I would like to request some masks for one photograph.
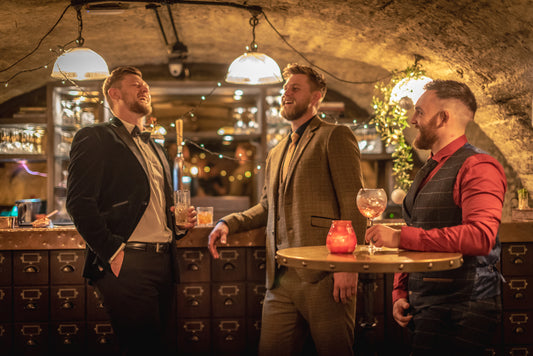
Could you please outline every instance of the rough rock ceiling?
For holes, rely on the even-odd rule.
[[[495,145],[493,151],[498,151],[518,176],[517,185],[523,184],[533,192],[532,125],[533,75],[533,0],[344,0],[249,0],[232,3],[261,6],[270,21],[284,38],[311,61],[342,79],[359,82],[371,82],[387,76],[392,70],[402,70],[413,63],[415,54],[423,56],[422,65],[429,77],[461,80],[469,84],[477,96],[480,106],[476,120],[478,127]],[[126,2],[130,8],[121,14],[107,15],[83,12],[83,34],[85,45],[101,54],[112,68],[125,64],[138,65],[165,64],[169,58],[154,12],[145,8],[146,2]],[[188,62],[227,65],[251,42],[250,15],[247,11],[230,7],[189,5],[177,2],[171,6],[180,38],[189,48]],[[70,2],[65,0],[30,0],[20,1],[2,0],[0,9],[0,70],[30,51],[57,20]],[[20,70],[41,66],[55,57],[49,50],[77,38],[77,25],[75,9],[69,7],[60,23],[34,54],[11,69],[0,73],[1,82]],[[282,66],[290,62],[305,62],[280,39],[261,15],[255,34],[261,51],[266,52]],[[30,73],[21,74],[0,90],[0,103],[50,82],[49,68]],[[350,84],[328,77],[329,86],[369,111],[374,84]],[[168,14],[161,9],[161,15],[169,40],[173,42]]]

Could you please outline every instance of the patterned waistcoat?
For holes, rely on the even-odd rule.
[[[436,272],[410,273],[408,286],[409,292],[409,302],[413,308],[420,308],[430,305],[491,297],[500,294],[500,275],[495,266],[499,259],[501,248],[499,237],[497,236],[495,245],[489,254],[485,256],[464,256],[464,264],[459,269]],[[453,189],[457,175],[465,160],[470,156],[484,152],[467,143],[452,155],[432,178],[416,193],[417,187],[412,187],[404,201],[403,210],[403,215],[407,225],[421,228],[425,230],[455,226],[462,224],[462,209],[456,205],[453,199]],[[417,195],[414,199],[411,195]]]

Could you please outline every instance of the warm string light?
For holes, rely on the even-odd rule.
[[[272,23],[268,18],[265,12],[259,7],[252,7],[262,14],[269,25],[279,38],[293,51],[297,54],[309,64],[335,79],[345,83],[358,85],[359,84],[374,84],[391,76],[391,74],[375,80],[367,81],[351,81],[340,78],[309,60],[304,54],[299,51],[291,44],[287,40]],[[57,26],[63,18],[65,13],[73,5],[69,4],[65,8],[56,22],[44,36],[39,41],[35,48],[31,51],[7,67],[0,70],[0,73],[10,69],[37,51],[44,40]],[[51,61],[47,62],[49,63],[34,68],[22,70],[14,74],[8,79],[4,81],[0,81],[0,84],[4,84],[4,87],[7,87],[9,82],[19,75],[23,73],[36,71],[42,69],[47,69]],[[77,40],[74,40],[59,48],[64,52],[65,47]],[[225,5],[213,2],[211,5]],[[249,10],[247,7],[241,7]],[[225,4],[229,6],[235,6],[231,5]]]
[[[372,81],[351,81],[342,79],[337,77],[331,73],[315,64],[308,59],[284,38],[270,21],[265,12],[261,10],[261,12],[270,26],[283,42],[312,66],[319,69],[328,75],[342,82],[353,84],[373,84],[391,75]],[[212,88],[210,92],[206,95],[202,95],[197,105],[190,110],[180,116],[180,119],[195,119],[197,109],[215,93],[216,89],[222,86],[221,82],[217,82],[216,86]],[[67,10],[72,5],[68,5],[64,10],[56,22],[52,27],[40,40],[38,44],[32,51],[9,66],[0,70],[1,73],[13,67],[24,59],[28,57],[38,49],[45,38],[52,32],[62,19]],[[183,138],[183,140],[193,145],[203,151],[211,155],[216,156],[220,159],[225,159],[233,161],[238,161],[239,159],[217,152],[212,151],[208,149],[203,145],[189,139]],[[51,62],[56,59],[52,59],[43,66],[36,67],[31,69],[22,70],[16,73],[5,81],[1,82],[7,87],[9,82],[17,76],[23,73],[43,69],[47,69]],[[85,95],[87,95],[85,90],[72,80],[64,76],[63,84],[69,82],[81,92]],[[65,47],[77,40],[73,40],[60,47],[59,53],[51,49],[49,50],[54,52],[59,56],[60,53],[65,51]],[[258,162],[256,168],[261,169],[265,161],[245,160],[248,161]],[[112,112],[103,100],[99,102],[106,109]],[[324,112],[321,117],[325,118]]]
[[[30,56],[38,50],[43,42],[57,26],[63,18],[66,12],[71,6],[69,3],[65,8],[56,22],[38,42],[36,46],[28,53],[20,58],[10,65],[4,68],[0,69],[0,73],[4,72],[12,68],[22,61]],[[43,65],[29,69],[20,70],[14,74],[6,80],[0,82],[4,87],[8,87],[9,82],[21,74],[24,73],[36,71],[42,69],[47,69],[50,64],[57,59],[55,58]],[[70,41],[61,48],[64,48],[75,41]],[[54,52],[51,48],[50,52]]]
[[[190,144],[204,152],[209,154],[210,155],[218,157],[220,159],[224,159],[232,161],[239,161],[252,162],[257,163],[256,167],[258,170],[262,169],[262,165],[264,165],[265,161],[253,160],[243,160],[239,157],[240,158],[237,158],[218,152],[207,149],[204,144],[195,142],[195,141],[185,138],[184,139],[185,142]]]

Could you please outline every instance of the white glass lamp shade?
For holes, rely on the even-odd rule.
[[[225,81],[229,83],[255,85],[264,84],[274,84],[282,82],[283,80],[278,64],[271,58],[263,53],[255,52],[247,52],[235,59],[230,66]]]
[[[413,104],[415,104],[424,92],[424,86],[428,83],[433,79],[423,76],[416,79],[410,78],[406,78],[400,81],[393,89],[391,93],[390,103],[399,103],[403,98],[407,97],[411,99]]]
[[[52,71],[51,77],[59,79],[82,80],[97,80],[106,78],[109,74],[108,66],[102,57],[95,52],[87,48],[79,47],[67,51],[57,58]]]

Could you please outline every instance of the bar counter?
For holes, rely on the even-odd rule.
[[[85,243],[79,234],[73,226],[61,226],[50,228],[24,228],[0,229],[0,250],[78,249],[85,249]],[[529,242],[533,242],[533,221],[528,221],[524,222],[505,222],[500,225],[500,238],[502,243]],[[247,247],[264,246],[265,242],[265,228],[261,228],[229,235],[225,247]],[[178,248],[207,247],[209,232],[213,229],[210,227],[196,227],[188,232],[186,236],[179,240],[177,243]],[[397,220],[393,221],[385,221],[375,223],[382,223],[393,226],[402,226]]]
[[[0,230],[0,350],[11,350],[16,354],[79,354],[88,349],[93,354],[117,354],[116,343],[108,317],[93,289],[82,277],[85,243],[74,226],[58,226],[53,228],[36,228],[24,227]],[[210,227],[198,227],[191,230],[177,242],[180,282],[177,286],[177,341],[185,355],[254,354],[259,336],[262,303],[265,293],[265,228],[229,235],[226,244],[221,246],[221,259],[213,260],[207,249]],[[486,345],[497,354],[507,354],[524,349],[533,354],[533,310],[530,303],[533,292],[533,221],[501,223],[500,232],[502,248],[501,270],[506,280],[502,285],[503,318],[500,332],[493,345]],[[393,273],[361,273],[358,290],[356,324],[356,349],[369,351],[363,354],[389,354],[406,343],[401,330],[390,313]],[[402,226],[402,220],[384,220],[379,223],[394,227]],[[373,298],[362,298],[369,290]]]

